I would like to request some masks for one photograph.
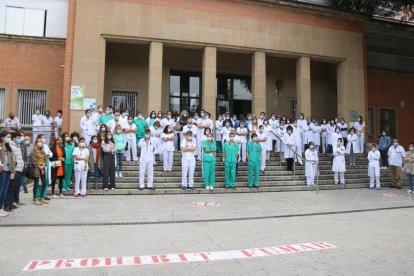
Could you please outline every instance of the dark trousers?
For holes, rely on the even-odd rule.
[[[17,204],[20,200],[20,188],[23,187],[24,189],[28,189],[26,187],[26,168],[26,166],[21,174],[20,172],[20,176],[18,180],[18,186],[16,190],[15,188],[15,192],[14,197]]]
[[[115,154],[105,153],[104,152],[103,161],[103,189],[107,188],[112,189],[110,188],[115,188]],[[109,179],[110,184],[108,186],[108,177]]]
[[[16,170],[14,177],[14,179],[10,180],[10,183],[7,192],[4,207],[12,209],[12,206],[16,201],[15,195],[17,190],[20,188],[20,179],[22,172],[17,172]]]
[[[54,178],[52,175],[52,184],[51,182],[52,195],[55,194],[55,185],[57,180],[59,180],[59,184],[58,185],[60,194],[62,194],[63,182],[64,176],[56,176],[55,174]]]
[[[388,152],[385,148],[384,150],[380,150],[381,160],[382,166],[387,167],[388,167]]]
[[[293,171],[293,166],[294,158],[286,158],[287,166],[287,170],[289,171]]]
[[[41,182],[41,190],[40,195],[43,195],[45,190],[46,184],[46,178],[45,174],[41,175],[39,176],[41,177],[34,177],[33,195],[33,200],[37,199],[37,192],[39,184],[39,179]],[[40,197],[39,198],[40,200]]]

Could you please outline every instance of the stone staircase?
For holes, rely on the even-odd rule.
[[[214,190],[205,190],[201,170],[201,162],[197,162],[194,179],[196,189],[183,191],[181,188],[181,153],[175,153],[174,160],[173,172],[163,172],[162,164],[159,163],[154,169],[154,191],[147,190],[139,191],[138,186],[139,164],[133,164],[129,162],[123,162],[123,178],[116,178],[116,190],[104,192],[101,189],[97,191],[92,188],[88,193],[91,195],[121,195],[144,194],[175,194],[198,193],[227,193],[250,192],[250,190],[247,186],[247,178],[248,168],[247,163],[239,163],[238,172],[236,179],[236,189],[225,189],[224,176],[224,166],[221,153],[217,155],[215,186]],[[280,163],[279,157],[272,153],[270,163],[266,164],[266,171],[260,175],[260,187],[259,192],[305,191],[315,190],[315,187],[306,187],[306,179],[304,175],[304,166],[296,165],[296,176],[294,181],[293,172],[287,172],[284,160]],[[367,156],[362,154],[357,156],[356,167],[347,166],[347,171],[345,174],[346,185],[334,185],[333,174],[331,171],[331,156],[320,156],[319,163],[319,189],[324,190],[332,189],[357,188],[367,188],[369,185],[369,178],[367,174]],[[381,187],[390,187],[390,179],[388,174],[388,170],[381,170]],[[74,193],[72,189],[68,194]],[[101,188],[102,183],[97,187]],[[252,192],[257,192],[254,188]],[[90,182],[93,183],[93,177]]]

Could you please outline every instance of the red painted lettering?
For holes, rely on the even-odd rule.
[[[248,257],[252,257],[252,254],[251,254],[245,250],[244,249],[239,251],[244,254],[244,255]]]
[[[284,252],[291,253],[296,252],[300,252],[300,251],[292,246],[280,246],[275,248],[282,250]]]
[[[158,256],[151,256],[151,258],[154,264],[155,263],[159,263],[159,261]]]
[[[60,268],[63,262],[63,261],[64,260],[61,259],[57,260],[57,261],[54,268],[56,269]]]
[[[179,257],[181,261],[186,262],[187,260],[187,259],[184,254],[180,253],[182,254],[178,254],[178,258]]]
[[[29,267],[28,266],[28,270],[34,270],[38,264],[38,261],[32,261]]]
[[[304,251],[309,250],[315,250],[317,249],[310,246],[302,244],[299,245]]]
[[[123,263],[123,257],[117,257],[117,263],[118,265],[122,265]]]
[[[159,257],[161,261],[161,262],[166,263],[170,262],[171,260],[165,255],[159,255]]]
[[[135,265],[140,264],[141,264],[141,257],[139,256],[134,256],[133,259],[133,261]]]
[[[260,248],[258,249],[268,255],[273,255],[273,253],[271,253],[264,248]]]
[[[312,243],[312,244],[318,247],[323,249],[328,248],[333,248],[333,246],[331,246],[331,245],[324,242],[316,242]]]
[[[209,259],[206,253],[200,253],[200,254],[204,260],[209,260]]]
[[[65,260],[64,265],[65,268],[71,268],[72,266],[72,262],[73,264],[74,260]]]

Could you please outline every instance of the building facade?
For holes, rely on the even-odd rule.
[[[371,126],[366,131],[377,137],[382,128],[388,128],[407,143],[411,134],[404,129],[413,125],[408,116],[413,114],[413,92],[414,72],[410,68],[393,68],[376,64],[375,48],[367,48],[367,40],[374,41],[373,37],[389,37],[394,35],[383,31],[385,26],[368,27],[364,17],[327,8],[325,0],[315,4],[294,1],[181,0],[155,1],[145,0],[70,0],[65,2],[65,38],[32,37],[1,35],[0,45],[15,49],[26,45],[30,52],[24,51],[30,56],[39,57],[30,60],[25,79],[12,69],[28,57],[17,55],[13,58],[1,49],[0,58],[8,60],[7,65],[0,65],[0,86],[5,92],[5,99],[9,104],[3,114],[21,108],[18,94],[22,87],[42,88],[46,93],[45,108],[64,110],[64,129],[79,130],[79,121],[84,112],[82,108],[71,106],[71,87],[82,87],[84,97],[101,104],[131,109],[131,113],[139,109],[146,114],[153,110],[171,110],[176,113],[184,109],[194,112],[204,108],[214,116],[227,110],[233,113],[261,112],[285,114],[294,118],[301,112],[319,119],[341,117],[352,122],[361,114]],[[40,76],[36,75],[33,68],[37,61],[43,62]],[[41,50],[31,45],[43,46],[50,58],[35,54]],[[404,51],[404,60],[410,62],[410,51]],[[409,33],[413,28],[408,27],[400,34]]]

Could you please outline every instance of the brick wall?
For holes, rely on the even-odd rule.
[[[0,87],[5,88],[6,92],[5,116],[12,111],[18,113],[18,100],[17,93],[18,89],[41,89],[47,91],[47,108],[51,110],[52,114],[55,115],[57,110],[61,108],[62,99],[63,77],[64,68],[60,65],[64,65],[64,60],[65,44],[64,40],[37,39],[17,37],[10,38],[5,36],[0,38]]]

